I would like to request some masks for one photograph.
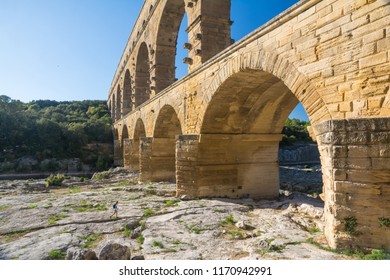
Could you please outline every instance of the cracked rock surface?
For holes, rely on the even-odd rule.
[[[44,187],[45,182],[41,180],[15,181],[0,181],[0,259],[28,259],[32,260],[53,259],[53,251],[60,252],[68,259],[95,259],[95,257],[121,259],[212,259],[217,260],[238,259],[346,259],[347,257],[322,249],[318,245],[327,246],[322,232],[323,228],[323,202],[318,198],[292,190],[282,191],[278,200],[229,199],[223,198],[193,199],[175,197],[175,185],[167,183],[138,183],[137,174],[129,173],[122,169],[114,169],[106,179],[80,181],[80,178],[72,178],[64,181],[61,187]],[[112,204],[119,200],[119,218],[109,218],[112,214]]]

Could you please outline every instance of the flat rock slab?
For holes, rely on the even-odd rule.
[[[319,199],[297,192],[282,193],[278,200],[258,200],[244,199],[238,200],[217,198],[211,199],[182,199],[175,197],[175,184],[159,183],[138,184],[136,174],[115,171],[109,179],[91,180],[78,184],[77,178],[73,178],[60,188],[28,188],[29,185],[43,184],[41,181],[0,181],[0,259],[28,259],[32,260],[53,259],[52,252],[57,251],[78,257],[75,252],[89,252],[104,255],[104,248],[115,248],[103,256],[108,259],[111,253],[115,253],[115,258],[128,259],[132,257],[148,259],[218,259],[222,260],[231,259],[346,259],[347,257],[321,249],[311,243],[323,240],[322,227],[323,204]],[[111,219],[113,202],[119,200],[119,217]],[[118,256],[123,252],[124,256]]]

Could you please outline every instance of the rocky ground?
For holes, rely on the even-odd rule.
[[[138,183],[137,174],[129,173],[122,169],[112,170],[106,173],[106,179],[95,179],[82,182],[76,177],[65,180],[61,187],[45,187],[45,180],[36,180],[0,181],[0,259],[27,259],[34,260],[63,258],[70,259],[181,259],[185,260],[204,259],[214,260],[241,259],[344,259],[348,257],[325,250],[326,244],[323,234],[323,203],[318,196],[321,191],[321,173],[315,168],[304,169],[300,168],[287,167],[281,169],[281,194],[277,200],[258,200],[246,199],[236,200],[223,198],[203,199],[192,199],[185,197],[175,197],[175,185],[166,183]],[[110,218],[112,203],[119,200],[119,218]],[[293,176],[302,182],[292,182]]]

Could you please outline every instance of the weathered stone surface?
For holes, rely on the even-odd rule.
[[[115,243],[111,241],[107,241],[102,247],[98,254],[99,261],[100,260],[130,260],[131,256],[131,252],[129,247],[128,246],[117,243]]]
[[[324,200],[330,207],[325,207],[325,224],[329,242],[332,246],[347,247],[353,244],[360,247],[371,246],[379,248],[382,246],[388,248],[390,233],[378,224],[380,213],[390,213],[388,201],[390,197],[382,190],[388,188],[390,159],[385,151],[389,148],[388,133],[388,126],[390,122],[390,118],[375,118],[365,119],[357,119],[328,121],[317,126],[316,131],[320,132],[319,141],[322,160],[324,172]],[[356,231],[359,231],[359,238],[356,238],[342,226],[348,216],[356,220]],[[375,235],[375,240],[371,237]]]
[[[165,196],[176,188],[174,184],[160,183],[137,184],[137,175],[120,171],[108,179],[87,181],[76,191],[70,188],[51,189],[47,192],[23,192],[25,181],[0,181],[0,220],[0,259],[22,259],[33,260],[48,259],[51,251],[56,250],[67,252],[66,259],[78,259],[113,258],[129,257],[126,247],[131,248],[131,257],[138,259],[262,259],[338,259],[347,257],[322,250],[308,243],[307,239],[323,236],[321,232],[309,233],[303,225],[309,224],[321,230],[323,217],[317,218],[323,207],[321,200],[292,190],[290,196],[280,196],[278,200],[228,199],[193,199],[181,200],[173,196]],[[106,256],[102,251],[107,244],[119,244],[119,254]],[[120,203],[119,219],[110,219],[112,202],[119,199]],[[267,240],[282,251],[260,250],[258,245],[261,240]],[[139,234],[135,240],[128,236],[124,226],[132,227],[141,224],[132,231]],[[243,221],[246,227],[239,227],[225,221],[230,215],[236,221]],[[151,193],[152,188],[160,191]]]
[[[141,227],[137,227],[139,228],[136,228],[133,230],[132,231],[130,234],[130,238],[133,239],[134,239],[138,238],[141,234],[143,229]]]

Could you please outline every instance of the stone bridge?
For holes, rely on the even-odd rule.
[[[278,147],[284,122],[299,101],[308,113],[321,157],[325,206],[325,232],[329,245],[334,248],[390,248],[390,0],[302,0],[234,44],[230,36],[230,0],[145,0],[144,4],[121,58],[110,89],[108,103],[114,120],[115,142],[115,162],[134,171],[139,171],[140,181],[176,181],[178,194],[196,197],[267,198],[277,197],[279,188]],[[184,12],[188,17],[188,42],[184,46],[188,51],[188,57],[184,59],[190,74],[179,80],[175,80],[175,60],[177,35]]]

